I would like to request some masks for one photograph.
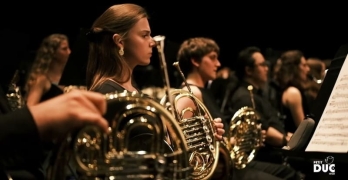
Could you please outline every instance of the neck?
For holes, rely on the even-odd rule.
[[[130,73],[129,76],[130,74],[129,78],[130,76],[129,80],[125,81],[121,83],[117,82],[117,83],[127,90],[132,92],[133,91],[137,91],[137,89],[133,86],[132,79],[132,74],[134,67],[129,66],[131,69],[129,73]]]
[[[53,81],[59,81],[61,76],[63,73],[66,63],[60,63],[56,61],[52,61],[51,65],[50,63],[49,69],[47,73],[47,76]],[[56,78],[59,77],[58,79]]]
[[[205,80],[197,73],[190,73],[187,78],[187,82],[190,84],[192,84],[196,86],[204,88],[204,86],[207,82],[207,80]]]
[[[254,88],[258,89],[261,87],[257,84],[259,83],[257,83],[251,78],[244,78],[245,81],[251,84]]]

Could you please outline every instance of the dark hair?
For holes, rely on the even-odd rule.
[[[94,89],[109,78],[121,83],[128,81],[131,77],[131,71],[127,63],[119,53],[119,47],[113,42],[113,34],[119,34],[122,39],[126,39],[129,31],[140,19],[149,17],[143,7],[133,4],[122,4],[109,7],[93,24],[91,30],[88,34],[88,39],[90,40],[89,55],[87,69],[87,85],[88,89]]]
[[[239,52],[237,60],[235,67],[235,74],[239,80],[242,80],[245,76],[245,67],[253,67],[255,63],[255,59],[252,57],[254,53],[258,52],[262,53],[261,52],[260,48],[253,46],[249,47],[248,47]]]
[[[284,89],[288,87],[289,86],[294,86],[301,89],[304,87],[301,84],[299,76],[299,65],[301,62],[301,58],[304,56],[302,52],[298,50],[290,50],[283,53],[280,58],[281,60],[281,66],[276,76],[277,82],[279,83],[280,87]]]
[[[198,62],[200,62],[204,56],[214,51],[219,54],[220,50],[220,49],[216,42],[213,40],[209,38],[199,37],[195,37],[197,38],[191,38],[184,41],[181,45],[178,52],[177,57],[177,61],[179,61],[181,70],[182,70],[185,75],[186,75],[192,71],[193,66],[191,60],[191,59],[195,59]]]

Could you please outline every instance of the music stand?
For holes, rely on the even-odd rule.
[[[311,111],[313,115],[313,119],[315,120],[316,124],[317,125],[320,120],[320,119],[329,99],[333,88],[335,84],[339,74],[342,66],[348,53],[348,43],[340,47],[331,63],[330,68],[328,69],[323,82],[319,91],[317,97],[314,101],[312,108],[311,106]]]
[[[64,69],[59,85],[69,86],[70,85],[85,86],[86,84],[86,71],[88,58],[89,46],[86,34],[86,33],[90,30],[86,28],[82,28],[79,34],[72,47],[72,51],[70,55],[67,63]]]
[[[312,118],[315,122],[315,127],[313,131],[312,131],[305,148],[306,149],[311,139],[320,120],[324,110],[330,97],[332,91],[337,79],[343,64],[348,53],[348,43],[341,46],[337,52],[334,59],[332,61],[329,70],[328,70],[320,90],[312,108],[310,111],[314,113]],[[337,153],[317,152],[295,151],[284,151],[288,156],[293,157],[302,157],[306,159],[324,159],[329,155],[335,157],[335,162],[340,163],[348,163],[348,158],[347,153]]]

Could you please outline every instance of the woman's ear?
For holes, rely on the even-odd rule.
[[[123,40],[122,40],[120,35],[118,34],[114,34],[113,36],[113,40],[116,45],[121,49],[124,48],[124,44]]]
[[[195,59],[191,58],[191,62],[194,67],[199,67],[199,62]]]

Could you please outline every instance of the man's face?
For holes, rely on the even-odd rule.
[[[255,61],[252,70],[253,68],[251,75],[254,81],[261,85],[263,85],[267,83],[268,79],[268,71],[269,69],[268,64],[265,59],[263,55],[261,53],[257,52],[255,52],[252,56]]]

